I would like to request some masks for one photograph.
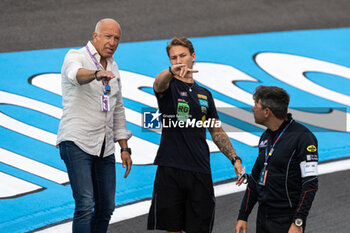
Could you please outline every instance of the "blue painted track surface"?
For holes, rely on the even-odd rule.
[[[196,61],[231,66],[253,78],[258,81],[237,81],[236,86],[251,94],[258,85],[275,85],[286,89],[291,96],[290,108],[319,109],[338,109],[345,114],[350,112],[349,105],[323,98],[285,83],[270,74],[258,66],[254,58],[258,54],[267,52],[294,55],[327,62],[350,68],[349,50],[350,28],[337,29],[313,30],[206,37],[192,39],[196,52]],[[0,162],[0,172],[10,175],[42,187],[39,191],[17,197],[0,199],[0,232],[24,232],[67,219],[72,218],[74,205],[69,184],[60,184]],[[0,53],[0,91],[14,94],[43,102],[61,108],[61,96],[32,85],[27,81],[31,76],[46,73],[59,73],[65,55],[70,48],[54,49],[4,53]],[[121,70],[154,77],[162,70],[168,66],[168,60],[165,52],[166,40],[121,43],[116,54],[116,60]],[[67,171],[57,149],[52,145],[32,138],[9,129],[5,120],[0,129],[0,147],[8,151],[27,157],[63,171]],[[151,197],[156,166],[151,165],[134,165],[132,172],[126,180],[122,178],[124,171],[119,163],[117,166],[117,187],[116,204],[120,205]],[[328,130],[318,126],[307,125],[313,130],[319,141],[319,160],[324,161],[350,156],[350,133]],[[8,103],[6,99],[2,97],[0,108],[2,114],[56,135],[58,127],[58,119],[37,111]],[[349,96],[350,79],[328,73],[319,72],[315,70],[305,74],[307,78],[317,84],[338,93]],[[221,153],[216,152],[211,154],[212,179],[216,182],[233,178],[233,168]],[[256,148],[232,139],[233,144],[237,152],[243,159],[246,170],[250,171],[256,158]],[[213,87],[207,86],[212,92],[214,97],[224,102],[243,108],[251,108],[245,103],[232,96],[225,95]],[[225,122],[259,136],[262,130],[220,113],[220,118]],[[145,134],[138,125],[128,122],[127,127],[138,137],[158,144],[160,136],[156,134]],[[125,107],[140,111],[141,101],[139,102],[124,98]]]

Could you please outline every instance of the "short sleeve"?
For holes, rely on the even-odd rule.
[[[219,119],[219,117],[217,113],[216,107],[211,93],[209,92],[208,98],[208,102],[209,106],[207,117],[208,119],[211,118]]]

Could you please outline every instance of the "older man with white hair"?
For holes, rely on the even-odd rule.
[[[63,113],[60,123],[57,138],[57,144],[60,150],[60,154],[66,165],[75,203],[75,209],[73,221],[73,233],[107,232],[108,225],[115,206],[116,175],[115,166],[114,143],[118,142],[121,148],[121,158],[126,169],[124,177],[128,176],[132,165],[131,150],[126,143],[132,134],[126,128],[125,112],[122,99],[119,70],[113,56],[118,46],[121,36],[121,27],[114,19],[102,19],[96,25],[92,42],[88,42],[86,46],[78,50],[70,50],[66,55],[62,69],[62,85]]]

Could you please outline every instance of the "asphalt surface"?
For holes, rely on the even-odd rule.
[[[117,19],[120,23],[123,31],[122,42],[168,39],[175,36],[196,37],[219,35],[242,34],[263,32],[329,28],[350,27],[350,0],[344,0],[206,0],[179,0],[175,1],[153,0],[130,0],[126,1],[118,0],[93,1],[71,0],[30,0],[0,0],[0,52],[4,52],[82,46],[90,39],[94,26],[99,19],[109,17]],[[350,233],[350,196],[350,171],[345,171],[319,176],[320,188],[317,194],[307,222],[306,232],[313,233]],[[214,233],[225,233],[234,232],[234,226],[243,192],[217,198],[216,213]],[[146,232],[146,215],[116,223],[111,225],[108,232],[139,233]],[[255,220],[256,214],[254,209],[248,223],[248,232],[255,232]],[[161,231],[152,231],[156,233]]]
[[[350,185],[347,184],[350,180],[350,170],[339,172],[319,176],[319,188],[314,201],[307,220],[305,233],[346,233],[350,232],[350,207],[350,199],[349,195],[350,191]],[[213,233],[233,233],[235,226],[239,208],[244,192],[241,192],[220,197],[216,199],[216,213],[213,231]],[[142,216],[110,225],[108,233],[114,233],[118,232],[129,233],[137,233],[150,232],[159,233],[164,231],[146,231],[147,221],[147,215]],[[255,232],[255,227],[257,204],[248,219],[248,233],[252,233]]]
[[[83,46],[90,39],[96,23],[99,19],[107,17],[115,18],[120,22],[123,31],[122,42],[168,39],[175,36],[196,37],[278,31],[346,27],[350,27],[350,0],[204,0],[178,0],[174,1],[158,0],[106,0],[102,1],[82,0],[62,0],[58,1],[52,0],[0,0],[0,52]]]

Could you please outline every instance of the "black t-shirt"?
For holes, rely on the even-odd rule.
[[[210,164],[210,152],[206,140],[206,127],[208,123],[214,126],[209,119],[218,119],[216,108],[210,91],[198,85],[197,83],[191,84],[183,82],[174,77],[169,84],[169,88],[162,93],[155,93],[157,98],[159,109],[162,114],[162,132],[161,141],[154,164],[209,174],[211,173]],[[207,121],[207,122],[201,126],[201,122]]]

